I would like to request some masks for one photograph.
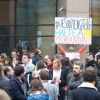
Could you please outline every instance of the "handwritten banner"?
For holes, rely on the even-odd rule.
[[[92,28],[92,19],[90,18],[72,18],[60,17],[56,17],[55,20],[55,43],[58,44],[91,44]]]

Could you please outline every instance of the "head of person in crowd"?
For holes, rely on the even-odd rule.
[[[14,73],[20,80],[23,78],[24,72],[24,67],[20,65],[16,67],[15,66]]]
[[[47,67],[44,61],[43,60],[39,60],[36,64],[36,70],[43,70],[41,69],[47,68]]]
[[[31,59],[35,54],[35,50],[32,50],[28,51],[28,52],[30,56]]]
[[[61,61],[63,61],[62,64],[63,64],[62,67],[64,65],[69,66],[67,65],[71,62],[70,61],[68,57],[66,57]]]
[[[0,63],[1,61],[4,65],[5,61],[5,60],[7,57],[6,53],[2,53],[0,56]]]
[[[89,61],[95,60],[94,59],[93,54],[91,53],[89,53]]]
[[[14,57],[12,60],[12,67],[14,68],[20,63],[20,59],[17,55],[17,57]]]
[[[10,79],[11,79],[12,76],[14,72],[11,66],[6,66],[4,69],[4,75]]]
[[[70,61],[71,67],[72,69],[72,67],[76,61],[80,61],[80,59],[76,58],[75,58]]]
[[[82,74],[83,68],[83,64],[79,61],[75,61],[72,68],[73,68],[73,74],[74,76],[78,76],[78,75]]]
[[[74,52],[75,51],[74,47],[70,46],[72,47],[69,47],[69,52]]]
[[[61,59],[59,58],[54,58],[53,65],[53,70],[56,70],[54,69],[59,70],[60,70],[62,66]]]
[[[96,63],[94,57],[92,53],[89,54],[89,59],[86,65],[86,67],[91,66],[95,68],[96,70]]]
[[[65,58],[65,54],[63,53],[59,53],[59,56],[61,60]]]
[[[15,48],[14,50],[12,50],[11,54],[11,58],[16,58],[18,56],[17,51]]]
[[[0,89],[0,100],[11,100],[11,98],[9,96],[4,90]]]
[[[11,66],[11,60],[8,56],[5,60],[4,65],[5,66]]]
[[[47,66],[44,61],[45,60],[40,60],[36,63],[36,67],[32,70],[32,75],[37,78],[39,78],[39,73],[42,69],[46,69],[47,71]]]
[[[41,54],[41,50],[37,48],[36,50],[35,48],[35,55],[40,55]]]
[[[27,65],[28,64],[30,60],[30,56],[29,53],[25,52],[24,54],[23,52],[22,61],[24,65]]]
[[[39,74],[39,76],[40,80],[45,81],[49,80],[49,71],[48,71],[44,69],[45,70],[41,70]]]
[[[86,55],[86,59],[89,60],[89,56],[91,53],[92,52],[87,52]]]
[[[52,70],[53,69],[53,65],[54,57],[49,57],[47,60],[47,65],[49,70]]]
[[[62,61],[61,59],[62,67],[62,68],[66,69],[65,68],[69,70],[71,69],[71,66],[70,61],[68,57],[65,57]]]
[[[47,64],[47,60],[48,60],[50,56],[49,55],[45,55],[44,58],[45,63]]]
[[[93,84],[95,85],[97,75],[95,69],[92,67],[90,66],[86,68],[83,72],[83,76],[84,82],[94,83]]]
[[[32,80],[30,88],[29,93],[36,94],[34,93],[40,92],[40,95],[42,93],[46,93],[47,92],[44,88],[40,80],[36,78]]]

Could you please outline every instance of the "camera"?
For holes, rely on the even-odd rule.
[[[62,6],[59,10],[60,11],[64,11],[66,9]]]

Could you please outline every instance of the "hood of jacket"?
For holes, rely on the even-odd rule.
[[[49,96],[46,92],[46,94],[33,94],[28,96],[27,100],[49,100]]]

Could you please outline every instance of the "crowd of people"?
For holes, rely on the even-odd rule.
[[[98,52],[95,56],[90,52],[87,52],[85,61],[81,63],[80,59],[76,58],[70,60],[64,53],[60,53],[53,55],[55,56],[51,56],[48,54],[44,56],[43,57],[41,50],[37,49],[31,51],[25,52],[18,52],[16,49],[11,52],[10,56],[9,56],[5,53],[0,54],[0,98],[4,98],[1,100],[100,100],[100,48]]]

